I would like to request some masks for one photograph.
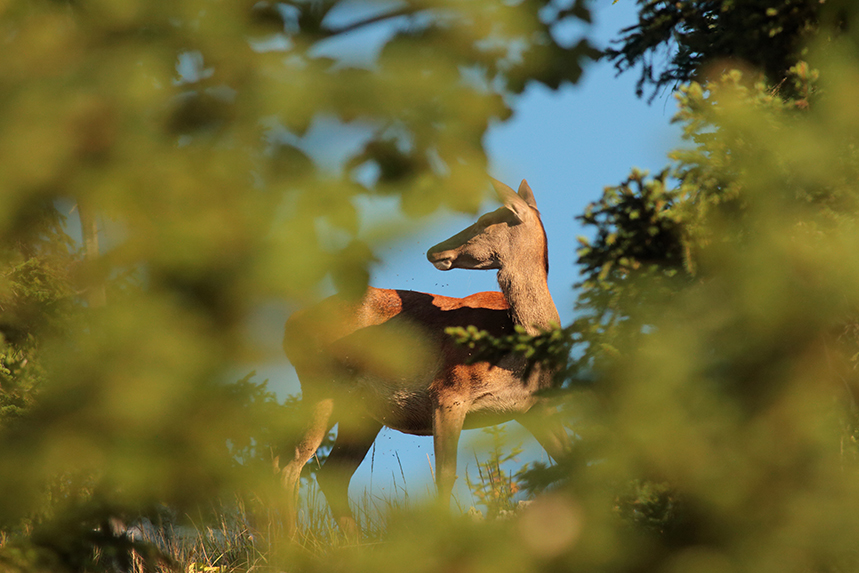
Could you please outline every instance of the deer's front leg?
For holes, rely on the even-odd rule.
[[[458,442],[463,425],[468,406],[464,401],[453,399],[438,399],[434,405],[433,422],[433,430],[436,476],[436,482],[440,505],[445,508],[449,507],[450,497],[456,477],[456,470]]]

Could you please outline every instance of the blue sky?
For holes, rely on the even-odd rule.
[[[669,124],[677,105],[669,93],[658,96],[651,105],[635,96],[636,71],[618,77],[608,61],[587,66],[581,82],[554,92],[534,85],[514,102],[515,114],[509,121],[492,127],[485,140],[493,176],[516,188],[523,177],[528,180],[536,197],[549,238],[550,266],[549,285],[564,325],[572,320],[575,295],[571,285],[578,279],[575,264],[576,236],[585,233],[574,217],[582,213],[587,204],[598,199],[604,187],[622,182],[633,167],[657,172],[667,164],[666,153],[680,144],[680,127]],[[425,258],[426,249],[473,223],[474,217],[443,212],[418,231],[377,251],[380,262],[373,270],[371,284],[378,287],[406,289],[455,296],[498,289],[494,271],[437,271]],[[413,499],[433,490],[431,474],[432,438],[412,437],[384,428],[373,449],[355,475],[350,490],[353,500],[369,487],[371,496],[397,496],[404,486]],[[635,22],[636,8],[633,0],[621,0],[614,5],[607,0],[596,0],[593,9],[594,25],[589,34],[600,47],[618,36],[618,30]],[[465,487],[465,472],[475,475],[474,449],[480,453],[480,431],[464,431],[461,441],[456,495],[466,510],[472,503]],[[258,368],[259,377],[269,378],[271,388],[281,395],[300,391],[294,372],[285,360]],[[283,315],[271,311],[259,320],[256,334],[279,346]],[[547,458],[532,440],[511,423],[510,430],[515,442],[524,441],[527,449],[520,461]],[[496,208],[487,194],[486,211]],[[315,136],[324,139],[324,128]]]

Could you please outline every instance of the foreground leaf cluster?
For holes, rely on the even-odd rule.
[[[567,562],[574,570],[607,567],[633,570],[806,571],[855,571],[859,563],[853,543],[859,524],[851,508],[858,498],[856,458],[857,390],[856,281],[859,276],[857,203],[859,115],[850,95],[859,87],[859,53],[845,17],[856,19],[855,10],[838,11],[837,25],[804,43],[803,54],[782,51],[784,67],[777,83],[747,68],[700,76],[679,90],[677,120],[683,124],[687,144],[671,155],[672,165],[656,176],[635,172],[619,186],[609,187],[581,218],[592,234],[578,240],[582,275],[575,324],[553,334],[568,341],[572,355],[561,359],[560,382],[573,389],[583,377],[594,383],[571,393],[569,409],[579,451],[543,478],[544,483],[565,483],[586,526]],[[535,354],[545,338],[524,339],[489,342],[496,355],[506,349]],[[612,540],[614,555],[595,551],[596,538]]]
[[[666,26],[657,46],[671,36],[686,42],[680,56],[711,58],[667,70],[688,83],[678,92],[687,143],[657,176],[634,172],[580,215],[590,234],[577,243],[582,272],[576,320],[561,330],[494,341],[472,328],[453,333],[490,360],[511,350],[526,353],[538,367],[557,368],[576,447],[569,459],[520,474],[523,487],[543,493],[514,519],[475,524],[425,509],[392,510],[383,543],[367,548],[342,543],[308,552],[280,535],[269,460],[297,430],[294,411],[245,374],[244,363],[272,358],[252,333],[266,315],[318,297],[328,282],[349,296],[364,290],[375,244],[400,229],[361,210],[366,203],[393,201],[397,212],[416,217],[444,206],[472,212],[479,202],[486,163],[481,142],[488,125],[509,116],[509,99],[535,80],[553,88],[577,79],[588,43],[559,44],[553,26],[589,16],[583,3],[416,2],[362,6],[339,2],[10,2],[0,6],[5,43],[0,55],[1,278],[0,421],[0,568],[12,571],[85,571],[175,566],[162,545],[141,542],[140,528],[170,515],[179,533],[217,500],[238,498],[249,511],[235,520],[253,559],[233,560],[236,568],[301,571],[854,571],[859,569],[857,371],[859,118],[856,7],[843,3],[830,12],[808,2],[645,2],[641,13],[647,26]],[[94,259],[81,248],[75,217],[83,206],[98,211],[103,253]],[[375,28],[384,38],[364,61],[332,43]],[[742,70],[707,66],[724,54],[725,38],[750,45]],[[358,142],[337,161],[318,151],[318,137],[331,149],[348,138]],[[481,494],[510,500],[503,480]],[[98,305],[86,294],[103,287],[107,304]],[[313,327],[333,328],[321,315]]]
[[[487,164],[482,142],[489,125],[511,116],[510,99],[533,81],[554,88],[576,81],[595,52],[584,38],[562,45],[552,31],[562,22],[589,20],[585,2],[402,2],[186,0],[176,2],[12,0],[0,6],[0,354],[0,569],[16,571],[111,570],[170,564],[168,558],[139,544],[139,523],[156,523],[167,507],[179,519],[238,494],[256,509],[278,494],[270,466],[271,455],[288,446],[299,422],[292,400],[282,405],[265,387],[244,376],[250,364],[283,359],[281,350],[256,335],[261,316],[282,316],[334,287],[349,298],[365,290],[374,248],[442,207],[473,213],[483,198]]]

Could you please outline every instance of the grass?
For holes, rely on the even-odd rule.
[[[277,510],[259,501],[249,504],[239,498],[215,503],[207,512],[196,517],[167,515],[158,523],[146,521],[135,524],[128,530],[133,538],[154,545],[169,560],[155,566],[157,572],[182,571],[189,573],[255,573],[298,570],[303,557],[317,557],[358,545],[369,546],[385,542],[388,535],[388,525],[390,517],[415,508],[410,496],[401,462],[398,455],[399,477],[392,471],[392,488],[388,494],[372,494],[369,488],[351,497],[351,506],[362,533],[360,541],[346,539],[332,518],[325,498],[313,478],[303,480],[299,502],[297,531],[292,540],[286,542],[285,526]],[[505,456],[501,452],[506,437],[502,430],[491,434],[493,445],[487,462],[478,462],[478,478],[474,481],[466,474],[472,503],[486,506],[491,520],[495,509],[512,507],[518,473],[501,472],[501,466],[510,461],[519,450]],[[464,508],[459,499],[454,499],[455,511],[472,518],[484,515],[472,506]],[[147,573],[153,569],[137,557],[132,573]]]
[[[136,540],[150,543],[171,561],[156,565],[155,569],[163,572],[181,570],[191,573],[245,571],[266,571],[271,538],[265,531],[260,531],[252,525],[253,519],[240,499],[230,504],[221,503],[212,508],[211,515],[215,517],[205,521],[186,516],[182,519],[168,516],[156,523],[145,520],[137,523],[129,528],[129,534]],[[134,560],[133,573],[144,573],[150,571],[141,557]]]
[[[134,539],[152,544],[173,563],[156,564],[156,570],[161,573],[180,570],[189,573],[216,573],[281,571],[283,562],[276,557],[282,553],[285,529],[279,515],[272,509],[250,511],[241,499],[228,503],[219,503],[210,510],[208,518],[166,518],[157,524],[147,521],[136,524],[129,529]],[[356,541],[345,539],[331,516],[326,502],[314,480],[308,480],[301,491],[297,533],[290,544],[289,551],[299,550],[310,555],[322,555],[343,548],[356,545]],[[387,516],[407,508],[410,502],[404,486],[394,492],[393,497],[372,495],[366,488],[362,495],[352,500],[352,507],[363,534],[358,545],[369,545],[382,542],[387,531]],[[136,558],[134,564],[133,573],[149,573],[142,558]]]

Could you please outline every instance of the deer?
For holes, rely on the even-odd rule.
[[[462,430],[497,424],[514,419],[525,427],[555,462],[568,452],[572,442],[557,414],[557,408],[542,392],[555,386],[554,371],[540,365],[529,369],[523,356],[511,353],[494,364],[469,360],[474,351],[457,343],[444,331],[449,327],[472,325],[495,336],[511,335],[517,326],[534,335],[559,325],[560,319],[548,287],[548,252],[546,235],[531,187],[523,179],[517,191],[495,179],[491,180],[502,207],[481,216],[473,225],[427,250],[427,260],[438,269],[496,270],[500,292],[481,292],[460,298],[410,291],[370,287],[359,301],[351,302],[335,295],[306,311],[297,311],[287,321],[283,347],[300,380],[304,417],[303,429],[294,445],[274,456],[274,466],[286,491],[286,522],[290,534],[294,534],[301,469],[315,454],[326,435],[338,424],[335,444],[315,477],[342,532],[351,537],[361,534],[348,503],[348,484],[384,425],[408,434],[432,436],[435,459],[435,478],[439,505],[448,509],[456,476],[458,442]],[[379,356],[380,349],[395,349],[387,357]]]

